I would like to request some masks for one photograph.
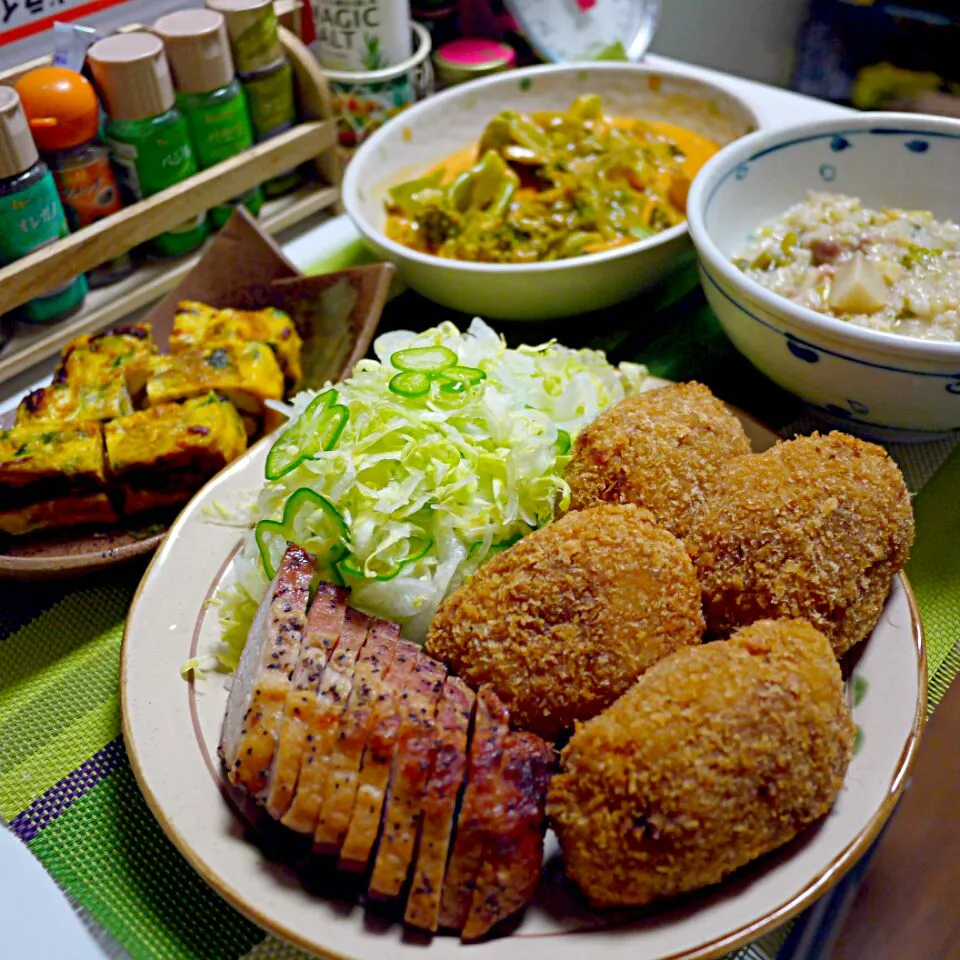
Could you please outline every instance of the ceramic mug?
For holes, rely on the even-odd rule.
[[[342,159],[346,163],[356,149],[370,134],[409,106],[434,92],[434,79],[430,56],[432,44],[429,32],[419,23],[414,22],[410,24],[414,34],[415,52],[408,60],[394,66],[366,72],[323,71],[329,82],[334,111],[338,119],[338,145]]]

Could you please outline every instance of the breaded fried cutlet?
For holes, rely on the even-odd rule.
[[[686,541],[702,586],[708,632],[721,637],[742,625],[764,618],[804,617],[828,636],[838,657],[869,635],[880,615],[894,577],[906,561],[915,533],[910,497],[898,467],[882,448],[838,432],[785,441],[762,453],[736,459],[721,469],[712,493]]]
[[[632,503],[650,510],[658,522],[676,536],[684,538],[705,498],[708,485],[718,469],[730,459],[750,453],[750,444],[738,419],[702,384],[691,382],[667,386],[632,396],[605,410],[578,435],[565,476],[571,490],[570,510],[575,510],[605,502]]]
[[[443,602],[429,629],[426,651],[444,661],[470,686],[491,685],[508,707],[517,726],[549,738],[597,714],[624,692],[641,673],[662,657],[683,646],[699,643],[703,627],[699,589],[693,568],[679,540],[654,523],[650,514],[632,505],[607,504],[570,513],[530,535],[486,563],[469,582]]]
[[[550,783],[547,811],[561,844],[566,872],[596,906],[640,905],[716,883],[745,864],[782,845],[829,811],[841,788],[852,753],[855,730],[844,694],[841,674],[828,640],[805,621],[761,621],[739,630],[730,640],[682,649],[653,666],[614,705],[578,729],[561,755],[561,771]]]

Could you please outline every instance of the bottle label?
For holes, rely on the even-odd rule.
[[[292,69],[288,62],[279,69],[269,71],[260,76],[247,77],[243,78],[244,89],[246,93],[253,130],[257,141],[263,141],[291,127],[296,119],[293,90]]]
[[[144,141],[140,146],[108,137],[107,142],[116,167],[121,187],[126,190],[134,202],[150,196],[186,179],[198,171],[187,136],[185,122],[177,125],[182,128],[183,137],[174,137],[164,134],[156,135]],[[177,234],[190,232],[200,226],[205,218],[204,213],[198,215],[172,228],[168,232]]]
[[[86,163],[63,167],[53,171],[72,229],[79,229],[121,209],[121,203],[118,186],[106,152],[105,150]]]
[[[9,264],[41,247],[51,244],[68,235],[68,227],[53,177],[48,174],[18,192],[0,198],[0,264]],[[79,302],[86,290],[86,284],[74,277],[20,308],[24,319],[34,322],[41,322],[62,311],[59,301],[66,292],[75,286],[75,300]],[[65,303],[66,309],[75,304]],[[45,308],[48,302],[52,308]]]
[[[330,69],[349,71],[372,71],[404,62],[412,56],[412,44],[409,5],[401,0],[313,0],[313,12],[317,35],[317,55],[321,65]]]
[[[237,96],[214,105],[184,111],[186,116],[200,168],[205,169],[231,157],[253,146],[253,137],[246,102],[242,90],[238,90]]]
[[[0,262],[8,264],[28,254],[39,247],[66,236],[68,232],[66,220],[53,178],[49,174],[20,191],[0,198]]]
[[[240,72],[246,72],[258,69],[278,59],[282,53],[278,37],[278,24],[272,4],[263,7],[259,17],[255,20],[237,37],[232,46],[236,70]]]

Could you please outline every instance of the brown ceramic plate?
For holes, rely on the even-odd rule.
[[[161,353],[167,349],[177,302],[182,299],[200,300],[214,306],[253,309],[274,306],[291,314],[304,341],[303,359],[305,388],[348,377],[355,363],[367,353],[380,318],[394,268],[383,264],[353,268],[313,277],[303,277],[244,211],[234,215],[205,253],[195,269],[144,318],[153,324],[155,338]],[[0,579],[54,579],[90,573],[152,553],[160,545],[177,510],[113,527],[56,531],[22,538],[0,537]],[[0,417],[0,428],[11,426],[13,416]]]

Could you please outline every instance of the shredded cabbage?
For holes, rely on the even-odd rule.
[[[568,349],[554,342],[511,350],[487,324],[476,318],[464,334],[449,322],[419,334],[403,331],[382,334],[373,345],[377,360],[361,360],[351,377],[337,385],[339,402],[349,409],[349,418],[334,448],[302,462],[277,480],[266,480],[258,497],[253,519],[279,521],[290,494],[305,487],[325,497],[339,511],[348,534],[342,538],[336,571],[352,589],[351,603],[368,613],[401,623],[405,637],[421,643],[440,601],[464,582],[494,553],[553,519],[555,508],[564,509],[570,493],[562,475],[569,458],[569,442],[600,410],[639,390],[648,372],[637,364],[610,365],[601,351]],[[224,645],[218,656],[225,665],[235,668],[258,603],[269,585],[253,532],[247,535],[235,564],[235,578],[217,594]],[[388,386],[398,371],[389,361],[398,350],[443,345],[456,354],[458,366],[481,369],[486,378],[457,392],[441,390],[436,383],[426,395],[411,397],[394,393]],[[297,418],[326,384],[320,391],[304,391],[292,401],[292,418]],[[324,522],[319,513],[297,520],[306,539],[321,533],[310,525]]]

